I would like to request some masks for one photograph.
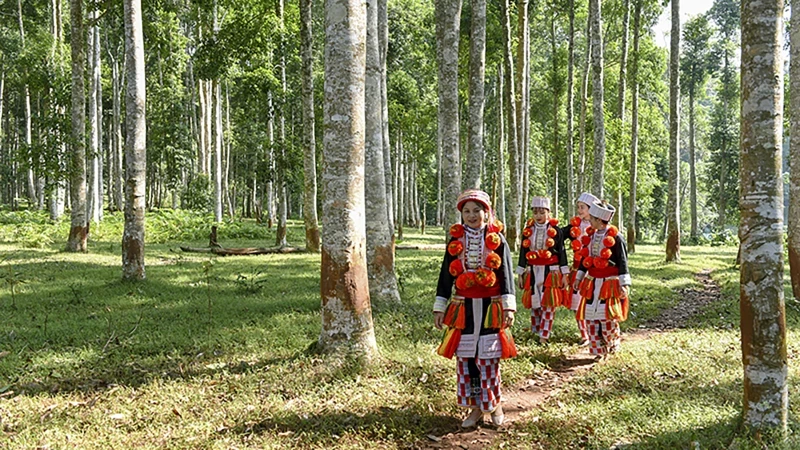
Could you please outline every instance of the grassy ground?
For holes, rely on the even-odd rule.
[[[119,246],[115,229],[97,230],[88,254],[63,253],[56,233],[43,223],[14,237],[13,224],[0,225],[0,272],[6,280],[0,299],[0,448],[410,448],[433,430],[457,426],[461,413],[454,405],[454,363],[434,355],[441,334],[433,328],[430,312],[441,255],[438,251],[400,251],[396,262],[404,300],[401,305],[373,305],[376,334],[382,357],[374,366],[364,368],[347,361],[322,358],[308,351],[319,335],[319,256],[302,254],[220,258],[176,252],[178,243],[202,247],[201,232],[186,233],[190,225],[161,225],[153,231],[164,243],[147,246],[147,281],[135,284],[121,282]],[[634,283],[632,316],[623,329],[633,329],[677,301],[677,290],[697,284],[691,274],[708,267],[724,288],[725,298],[688,329],[625,345],[621,354],[598,367],[533,412],[510,432],[504,448],[605,448],[622,443],[641,449],[725,448],[736,439],[737,416],[741,406],[741,366],[738,338],[737,275],[730,267],[736,250],[730,248],[684,247],[682,265],[662,265],[661,247],[641,246],[631,261]],[[521,356],[503,363],[504,384],[510,386],[544,370],[564,352],[576,351],[577,332],[570,312],[559,310],[551,346],[535,347],[523,326],[528,323],[523,310],[514,331]],[[224,246],[271,246],[274,235],[263,226],[229,224],[219,231]],[[788,305],[791,386],[798,385],[798,308]],[[405,242],[439,243],[438,235],[418,236],[406,229]],[[302,231],[295,222],[289,236],[292,243],[300,245]],[[791,411],[793,433],[799,432],[796,409]],[[51,242],[37,243],[32,232],[50,237]],[[197,239],[177,243],[175,232]],[[791,405],[800,402],[796,390],[790,388]]]

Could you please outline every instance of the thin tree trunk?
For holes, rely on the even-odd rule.
[[[364,179],[365,185],[367,262],[370,298],[374,302],[399,302],[400,298],[395,271],[393,232],[386,219],[389,215],[385,185],[383,139],[382,73],[380,55],[378,18],[379,14],[377,0],[368,0],[367,7],[366,75],[365,88],[365,164]]]
[[[398,172],[397,170],[398,178],[397,192],[398,194],[397,206],[398,214],[397,220],[398,234],[398,239],[403,240],[404,236],[403,232],[405,221],[405,196],[405,158],[403,146],[403,137],[402,130],[399,130],[396,141],[397,141],[397,148]]]
[[[695,131],[694,88],[689,88],[689,141],[690,195],[691,222],[690,237],[694,243],[698,236],[697,203],[696,157],[695,150]]]
[[[591,24],[592,58],[591,57],[593,88],[592,92],[593,104],[594,136],[594,161],[592,183],[592,192],[599,198],[604,198],[604,171],[605,149],[604,96],[603,73],[603,49],[602,34],[601,0],[590,0],[589,7]]]
[[[551,38],[552,65],[553,101],[553,120],[552,124],[553,142],[552,158],[553,178],[553,199],[552,212],[554,217],[558,217],[558,207],[559,203],[558,192],[558,171],[557,156],[560,152],[559,133],[560,129],[559,120],[560,98],[560,92],[558,80],[558,66],[556,32],[556,11],[554,7],[552,14],[550,26]]]
[[[623,0],[623,32],[620,52],[620,63],[617,117],[620,121],[621,129],[624,129],[625,117],[626,77],[628,52],[629,32],[630,10],[630,0]],[[624,135],[621,132],[620,136]]]
[[[85,156],[85,104],[84,81],[85,45],[83,30],[83,0],[70,0],[71,31],[72,83],[72,101],[71,124],[73,145],[70,166],[71,227],[67,243],[67,250],[74,252],[85,252],[87,248],[87,241],[89,229],[86,213],[86,179]]]
[[[394,237],[394,215],[395,203],[393,199],[393,182],[389,125],[387,79],[388,81],[387,65],[388,43],[389,39],[388,26],[388,0],[378,0],[378,28],[379,50],[381,73],[381,91],[384,164],[384,170],[386,190],[387,208],[389,227]]]
[[[590,69],[592,42],[591,37],[591,16],[588,16],[586,30],[586,48],[584,58],[583,72],[581,84],[581,103],[579,133],[579,150],[578,173],[577,177],[578,183],[576,192],[584,192],[586,186],[585,165],[586,143],[586,122],[588,106],[588,85]]]
[[[791,136],[789,161],[790,167],[790,195],[788,221],[788,250],[791,282],[793,295],[796,300],[800,301],[800,130],[800,107],[800,0],[793,0],[791,5],[792,10],[790,30],[791,31],[790,84],[791,97],[790,102]]]
[[[276,14],[279,22],[278,65],[281,94],[279,104],[276,109],[278,122],[279,138],[278,150],[279,162],[276,167],[277,175],[277,184],[276,188],[278,207],[278,223],[276,233],[276,246],[282,247],[288,245],[287,236],[288,194],[288,188],[286,180],[286,172],[288,168],[286,164],[286,129],[285,110],[287,89],[285,56],[286,46],[283,34],[285,30],[284,25],[284,0],[276,0]]]
[[[97,46],[99,45],[99,33],[96,33],[98,13],[95,9],[90,15],[93,24],[88,31],[87,47],[89,56],[90,83],[88,108],[89,140],[90,172],[89,177],[90,183],[89,187],[88,212],[91,221],[96,224],[100,222],[100,210],[102,206],[102,198],[99,193],[102,182],[100,175],[100,148],[99,141],[101,134],[99,130],[98,111],[98,92],[100,81],[99,55]]]
[[[782,38],[784,31],[782,0],[758,1],[744,0],[741,5],[741,99],[740,230],[741,250],[740,309],[744,382],[743,425],[755,435],[769,437],[770,432],[777,432],[776,443],[786,438],[788,409],[788,368],[783,276],[783,194],[782,167],[783,75]]]
[[[680,262],[680,201],[679,197],[680,153],[680,115],[679,111],[680,103],[679,60],[680,27],[679,0],[672,0],[672,20],[670,54],[670,132],[669,165],[670,171],[668,192],[666,262]]]
[[[440,0],[435,3],[436,31],[438,52],[438,88],[440,131],[443,159],[442,176],[444,191],[445,224],[452,224],[458,221],[458,212],[455,207],[457,198],[461,190],[461,170],[459,120],[458,85],[458,55],[461,8],[461,0]]]
[[[466,169],[464,174],[463,187],[477,189],[481,187],[482,164],[484,152],[483,146],[484,122],[484,98],[486,38],[486,0],[471,0],[470,62],[469,69],[469,140],[466,158]]]
[[[112,107],[113,115],[112,122],[113,144],[112,149],[113,167],[112,171],[113,177],[113,190],[114,202],[117,210],[123,210],[123,172],[122,168],[123,160],[121,121],[122,121],[120,96],[121,94],[119,67],[118,61],[114,58],[112,66],[112,94],[113,92]]]
[[[522,214],[521,205],[522,178],[520,168],[520,150],[515,103],[516,99],[513,59],[512,55],[510,5],[508,0],[501,0],[503,19],[503,42],[504,54],[503,58],[505,85],[504,95],[506,111],[500,112],[507,117],[508,143],[509,193],[510,197],[508,210],[509,216],[506,224],[506,237],[511,248],[517,248],[520,219]]]
[[[498,70],[496,96],[497,100],[498,132],[497,159],[497,182],[498,188],[495,200],[497,217],[501,222],[506,223],[505,177],[505,167],[504,151],[506,144],[505,134],[504,105],[503,99],[504,93],[503,76],[504,78],[503,63],[498,64],[498,65]]]
[[[364,112],[366,13],[363,2],[355,0],[327,0],[326,5],[325,92],[324,181],[323,209],[321,282],[322,324],[319,345],[321,351],[355,355],[368,359],[378,354],[373,325],[367,275],[364,211]]]
[[[634,26],[633,31],[634,35],[633,52],[633,58],[631,72],[632,94],[631,143],[630,170],[629,209],[629,220],[627,230],[627,249],[629,253],[635,253],[635,246],[637,229],[636,228],[637,191],[638,149],[638,116],[639,94],[639,83],[638,76],[640,52],[640,28],[642,4],[642,0],[635,0]]]
[[[568,208],[567,213],[569,217],[575,216],[575,200],[576,196],[575,187],[574,150],[574,60],[575,15],[574,8],[574,0],[569,0],[568,8],[569,22],[568,63],[567,93],[566,122],[566,155],[567,177],[566,181],[567,189],[567,200]]]
[[[517,51],[518,55],[517,64],[517,117],[519,156],[520,160],[518,165],[521,194],[521,217],[518,218],[519,222],[515,224],[515,229],[520,229],[528,208],[529,182],[529,162],[530,140],[529,136],[530,120],[529,115],[530,55],[529,0],[518,0],[518,42]]]
[[[303,126],[304,172],[304,206],[305,242],[307,250],[314,253],[320,253],[320,239],[316,204],[317,200],[315,131],[314,98],[313,71],[312,0],[300,0],[300,25],[302,76],[302,86],[303,102],[302,106]],[[381,197],[387,199],[386,194]]]
[[[126,143],[125,147],[126,185],[125,223],[122,242],[122,264],[123,280],[140,280],[145,278],[144,248],[145,244],[145,205],[146,163],[146,103],[144,54],[141,0],[124,0],[125,18],[125,37],[127,78],[126,105]]]

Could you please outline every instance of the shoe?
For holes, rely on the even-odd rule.
[[[586,339],[581,339],[581,340],[578,344],[579,347],[585,347],[589,345],[591,343]]]
[[[466,419],[461,424],[462,428],[470,428],[475,427],[478,423],[483,421],[483,413],[479,408],[474,408]]]
[[[504,422],[504,415],[503,410],[501,405],[500,405],[491,413],[491,417],[492,421],[495,426],[501,426]]]

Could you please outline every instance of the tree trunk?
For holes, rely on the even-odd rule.
[[[484,102],[486,27],[486,0],[471,0],[471,19],[469,77],[469,141],[466,158],[466,166],[463,183],[464,188],[480,189],[481,185],[482,164],[484,151],[483,146],[484,122]]]
[[[573,217],[575,214],[575,201],[576,197],[575,186],[574,153],[574,56],[575,19],[574,4],[574,0],[569,0],[568,8],[569,22],[568,63],[567,93],[566,122],[566,156],[567,180],[566,178],[567,191],[568,217]]]
[[[559,121],[560,99],[560,90],[558,80],[558,67],[556,31],[556,20],[557,16],[555,8],[553,9],[550,26],[551,37],[552,67],[553,109],[552,134],[553,140],[552,161],[551,165],[553,169],[552,177],[553,183],[553,202],[551,210],[553,217],[558,217],[558,208],[559,204],[558,191],[558,171],[557,156],[561,151],[559,140],[559,134],[560,128]]]
[[[512,56],[511,25],[509,0],[502,0],[501,4],[503,16],[503,40],[504,54],[503,59],[505,83],[504,97],[506,110],[501,112],[507,118],[508,142],[509,193],[508,220],[505,224],[506,228],[506,238],[511,248],[518,248],[518,237],[521,211],[521,181],[518,131],[515,104],[516,99],[513,58]]]
[[[792,11],[797,12],[791,16],[791,39],[790,46],[791,50],[790,65],[790,117],[791,121],[790,130],[790,136],[791,140],[789,161],[790,167],[790,196],[788,222],[788,248],[791,282],[793,295],[796,300],[800,301],[800,130],[800,114],[800,0],[792,0]]]
[[[636,231],[637,188],[638,152],[638,121],[639,87],[638,72],[639,68],[640,28],[642,4],[642,0],[635,0],[634,25],[633,31],[634,35],[632,69],[631,67],[632,99],[630,173],[629,206],[627,234],[627,249],[630,254],[635,253]]]
[[[740,311],[741,315],[742,357],[744,372],[743,425],[752,433],[759,436],[768,431],[777,431],[779,442],[786,438],[788,407],[788,370],[783,275],[783,193],[782,168],[783,74],[782,37],[784,32],[782,0],[758,1],[744,0],[741,5],[741,126],[740,202],[741,222],[739,232],[741,243]]]
[[[125,222],[122,243],[122,264],[123,280],[140,280],[145,278],[145,263],[144,256],[145,234],[146,135],[146,92],[141,0],[124,0],[125,19],[125,37],[127,78],[126,105],[126,135],[125,148],[126,184],[125,195]]]
[[[397,202],[397,209],[398,213],[397,217],[398,237],[399,241],[404,239],[403,229],[405,222],[405,183],[405,158],[403,146],[403,137],[402,130],[399,130],[397,138],[397,144],[396,156],[398,163],[398,169],[397,173],[398,177],[397,191],[398,195]]]
[[[378,19],[378,0],[368,0],[367,11],[366,74],[365,89],[365,185],[367,262],[370,298],[373,302],[399,302],[400,298],[395,271],[393,232],[389,229],[384,170],[383,132],[382,79],[383,72],[381,68]]]
[[[92,24],[88,31],[87,47],[89,56],[90,83],[88,109],[89,138],[90,172],[89,177],[90,183],[89,187],[88,212],[91,221],[96,224],[101,221],[102,198],[100,191],[102,184],[100,165],[100,140],[101,134],[98,113],[98,92],[101,82],[99,44],[99,34],[97,22],[99,14],[96,10],[91,13]]]
[[[316,205],[317,201],[316,164],[314,97],[313,72],[312,3],[313,0],[300,0],[300,25],[302,76],[303,107],[302,111],[303,119],[304,176],[304,220],[306,237],[305,242],[307,250],[314,253],[320,253],[320,240]],[[383,195],[384,200],[387,195]]]
[[[624,129],[625,117],[626,76],[628,52],[629,32],[630,10],[630,0],[623,0],[623,30],[622,41],[620,51],[620,63],[617,117],[620,121],[621,129]],[[623,133],[619,134],[622,138]]]
[[[123,171],[122,167],[123,161],[121,122],[122,121],[120,95],[121,97],[121,75],[118,68],[119,64],[117,59],[113,59],[112,68],[112,112],[113,116],[112,121],[112,167],[113,191],[114,203],[117,210],[123,210]]]
[[[579,131],[579,150],[578,173],[577,177],[578,183],[576,192],[584,192],[586,183],[585,165],[586,143],[586,122],[588,106],[588,85],[590,69],[592,43],[591,36],[591,15],[589,15],[587,20],[586,33],[586,37],[587,43],[584,58],[583,72],[581,84],[581,105]]]
[[[504,105],[503,99],[504,93],[503,76],[504,78],[503,63],[499,63],[498,66],[497,86],[496,95],[497,99],[498,131],[497,160],[497,193],[495,199],[497,217],[501,222],[506,223],[505,177],[505,167],[504,151],[506,144],[505,134]]]
[[[379,51],[381,74],[381,91],[382,113],[383,140],[382,145],[384,153],[384,170],[388,219],[390,231],[394,237],[394,214],[395,204],[393,200],[393,182],[389,125],[387,79],[388,81],[387,65],[388,43],[389,39],[388,26],[388,0],[378,0],[378,29]]]
[[[72,92],[71,99],[72,103],[71,124],[73,145],[70,166],[71,227],[67,243],[67,250],[74,252],[85,252],[87,248],[87,241],[89,229],[86,213],[86,179],[85,156],[85,104],[84,81],[85,43],[83,31],[83,0],[70,0],[71,31],[72,83]]]
[[[691,241],[695,243],[698,236],[697,209],[697,187],[696,172],[695,135],[695,118],[694,103],[695,97],[694,88],[690,86],[689,93],[689,140],[690,196],[691,225],[690,234]]]
[[[366,13],[363,2],[352,0],[327,0],[326,5],[325,85],[325,108],[324,163],[323,173],[324,187],[321,280],[322,328],[319,340],[320,351],[356,355],[369,360],[378,353],[373,326],[366,263],[364,184],[364,113]]]
[[[672,0],[672,19],[670,54],[670,116],[669,181],[668,191],[666,262],[680,262],[680,210],[679,187],[680,165],[680,84],[679,80],[680,64],[680,29],[679,0]]]
[[[445,224],[451,224],[459,221],[458,212],[455,207],[457,198],[461,190],[461,170],[459,120],[458,85],[458,55],[461,8],[461,0],[440,0],[435,2],[436,32],[438,52],[438,75],[439,125],[443,156],[442,179],[444,191]]]
[[[591,42],[592,56],[591,60],[593,87],[592,93],[593,103],[594,137],[594,161],[592,183],[592,192],[599,198],[604,198],[604,167],[605,151],[604,106],[603,63],[602,25],[601,10],[601,0],[590,0],[589,9],[591,24]]]
[[[276,109],[278,126],[278,163],[276,167],[276,186],[278,213],[278,221],[276,233],[276,246],[287,246],[288,187],[286,180],[286,172],[288,168],[286,164],[286,128],[285,111],[287,88],[285,58],[286,45],[284,35],[284,0],[276,0],[276,13],[279,23],[278,63],[278,76],[281,88],[281,94],[279,103]]]
[[[529,184],[529,158],[530,140],[529,136],[530,122],[529,106],[530,66],[530,51],[529,8],[529,0],[518,0],[518,42],[517,51],[518,55],[517,64],[517,117],[519,156],[518,170],[520,171],[521,217],[518,218],[519,222],[515,224],[515,229],[521,229],[528,206]]]

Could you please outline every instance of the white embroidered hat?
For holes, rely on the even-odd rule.
[[[531,199],[531,209],[536,208],[544,208],[550,210],[550,200],[548,197],[536,196]]]
[[[590,205],[589,214],[594,217],[607,222],[610,221],[616,211],[614,207],[608,204],[604,204],[598,200]]]
[[[592,194],[588,192],[583,192],[576,201],[584,203],[589,206],[598,201],[600,200]]]

